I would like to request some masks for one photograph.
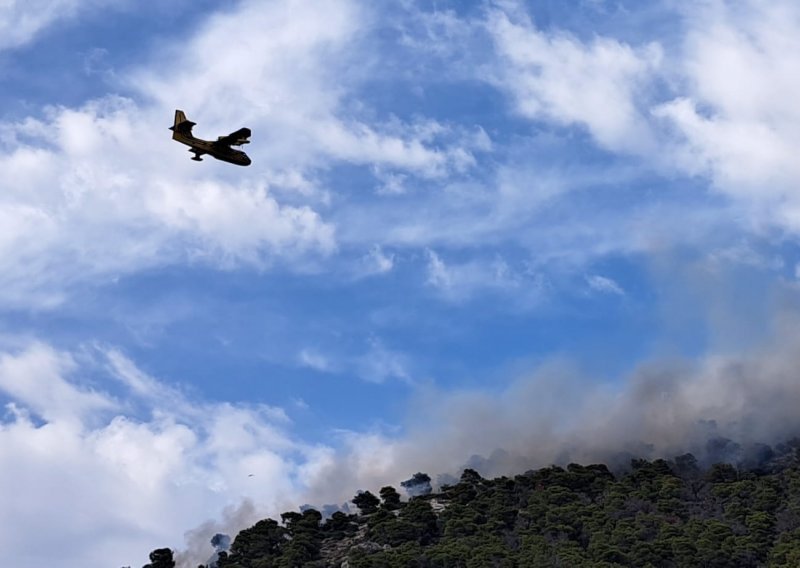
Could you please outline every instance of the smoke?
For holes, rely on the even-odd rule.
[[[259,520],[268,515],[263,511],[259,511],[253,502],[249,500],[244,500],[238,506],[225,508],[221,516],[221,520],[209,520],[185,534],[186,549],[175,553],[176,568],[195,568],[199,565],[206,565],[210,568],[214,568],[220,552],[228,550],[231,542],[230,534],[236,535],[242,529],[252,525]]]
[[[467,466],[488,477],[512,474],[553,464],[604,462],[617,470],[629,464],[631,458],[671,458],[692,452],[700,466],[721,461],[748,466],[761,464],[772,458],[772,446],[800,435],[800,312],[797,308],[800,291],[792,281],[752,291],[765,299],[741,298],[724,285],[731,280],[723,271],[698,284],[697,272],[685,279],[697,293],[697,304],[686,303],[684,290],[681,308],[699,312],[687,322],[702,321],[710,333],[703,343],[709,348],[702,355],[649,357],[623,376],[602,381],[567,358],[554,358],[509,382],[505,387],[448,391],[433,387],[421,388],[410,404],[403,434],[387,434],[380,431],[339,433],[339,448],[304,480],[303,503],[347,502],[360,489],[376,492],[381,486],[401,484],[412,495],[430,489],[430,475],[440,483],[454,481]],[[207,528],[203,533],[204,545],[215,532],[236,533],[230,523],[225,530]],[[420,481],[412,472],[426,472],[427,484]],[[251,517],[237,526],[238,530],[255,520]],[[672,298],[663,299],[668,309]]]
[[[217,533],[210,541],[216,552],[228,551],[231,541],[231,537],[225,534]]]
[[[430,389],[418,397],[405,437],[395,438],[376,434],[350,435],[342,452],[325,468],[308,488],[305,501],[312,503],[351,498],[358,489],[376,490],[388,484],[404,486],[411,497],[431,490],[430,479],[408,478],[409,470],[428,472],[440,481],[452,482],[468,466],[488,477],[517,473],[552,464],[604,462],[617,469],[629,463],[631,458],[670,458],[691,452],[702,466],[721,461],[751,466],[763,463],[773,455],[770,446],[800,434],[800,355],[800,326],[793,325],[782,333],[778,344],[744,353],[710,355],[695,361],[657,361],[645,363],[619,383],[598,384],[564,361],[553,362],[512,384],[500,394],[476,391],[446,393]],[[215,532],[233,534],[256,521],[253,509],[232,516],[222,525],[207,523],[191,533],[206,545]],[[196,563],[178,563],[180,568],[193,568]]]
[[[214,554],[210,557],[206,563],[206,568],[217,568],[217,562],[221,552],[226,552],[229,550],[231,542],[231,538],[228,534],[217,533],[211,538],[210,543],[214,548]]]
[[[783,345],[749,354],[715,355],[696,362],[650,362],[635,371],[621,384],[595,384],[565,363],[552,364],[518,381],[498,396],[476,392],[465,392],[448,396],[432,393],[420,399],[408,440],[399,445],[397,463],[436,473],[456,474],[465,464],[489,476],[508,474],[555,463],[582,462],[603,462],[618,465],[633,456],[647,458],[670,457],[691,451],[703,464],[715,461],[741,462],[750,447],[785,440],[800,433],[798,362],[798,341],[787,335]]]
[[[508,475],[554,464],[603,462],[616,469],[628,466],[631,458],[670,458],[691,452],[702,466],[721,461],[745,465],[762,463],[770,457],[770,447],[800,435],[800,308],[800,290],[795,282],[772,278],[759,281],[762,268],[742,269],[740,264],[719,260],[718,256],[679,262],[662,256],[652,270],[665,289],[660,301],[666,338],[659,352],[665,355],[648,357],[621,377],[601,380],[568,358],[555,357],[520,375],[504,387],[450,391],[430,387],[421,389],[410,403],[403,434],[351,433],[345,437],[343,447],[307,490],[306,499],[311,503],[351,498],[357,489],[376,490],[386,484],[398,485],[414,471],[425,472],[440,483],[457,478],[466,466],[486,476]],[[698,344],[707,349],[698,355],[678,356],[670,346],[687,337],[698,337],[697,325],[705,332]]]

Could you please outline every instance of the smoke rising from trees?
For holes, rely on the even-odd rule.
[[[415,472],[426,472],[436,480],[457,478],[466,466],[488,477],[517,473],[553,464],[604,462],[614,469],[627,466],[632,458],[672,458],[691,452],[702,466],[721,461],[752,466],[769,458],[770,446],[800,435],[800,376],[800,312],[796,308],[798,292],[792,282],[763,296],[770,299],[757,309],[740,310],[724,291],[707,285],[718,297],[700,297],[707,304],[709,329],[718,331],[705,354],[697,357],[652,357],[616,381],[601,381],[566,359],[553,359],[498,390],[466,390],[445,392],[434,388],[422,389],[410,405],[404,434],[392,436],[380,432],[344,433],[340,451],[307,482],[303,503],[346,502],[360,489],[376,492],[387,484],[397,486]],[[253,522],[253,510],[245,522],[205,531],[203,541],[208,558],[208,540],[216,531],[231,534]],[[752,341],[741,341],[748,325],[757,330]]]
[[[308,501],[346,497],[358,488],[375,488],[407,478],[409,469],[456,476],[468,464],[487,476],[515,473],[552,464],[604,462],[615,468],[628,463],[632,457],[654,458],[693,453],[703,465],[718,461],[759,463],[770,456],[767,444],[777,443],[800,434],[800,380],[798,376],[800,345],[800,331],[794,323],[785,328],[779,344],[745,353],[708,356],[695,362],[653,362],[643,365],[619,385],[599,385],[564,364],[552,364],[515,383],[498,396],[475,391],[447,395],[431,391],[419,401],[405,439],[383,439],[391,460],[372,464],[364,454],[370,447],[359,448],[356,442],[320,478],[320,484],[309,488]]]

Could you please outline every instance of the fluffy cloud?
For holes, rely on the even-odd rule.
[[[469,155],[459,148],[430,144],[447,129],[434,121],[424,120],[417,124],[405,124],[393,119],[381,123],[358,111],[359,105],[346,101],[345,96],[357,88],[375,62],[368,53],[371,27],[375,15],[363,4],[354,0],[313,2],[305,0],[288,0],[270,3],[244,1],[234,10],[213,15],[194,37],[174,48],[175,62],[168,67],[152,66],[133,73],[131,87],[158,101],[160,108],[169,109],[179,105],[205,129],[217,130],[227,128],[237,121],[247,121],[258,137],[258,160],[274,167],[326,164],[331,159],[363,164],[380,165],[409,170],[424,176],[440,175],[452,168],[464,167],[470,163]],[[199,117],[193,109],[202,109],[203,115]]]
[[[261,265],[275,257],[292,257],[306,251],[327,252],[335,246],[333,229],[308,205],[282,205],[264,182],[245,183],[188,169],[180,153],[170,152],[169,140],[152,128],[158,114],[139,108],[130,100],[111,97],[93,102],[80,109],[52,109],[44,121],[29,120],[2,126],[5,153],[0,156],[0,165],[9,173],[0,184],[5,197],[0,204],[0,218],[7,220],[0,231],[3,303],[34,302],[47,305],[58,302],[70,283],[105,280],[152,266],[195,259],[219,265],[244,262]]]
[[[711,187],[736,203],[741,217],[755,227],[776,226],[793,231],[800,230],[800,219],[797,188],[800,177],[800,167],[794,156],[800,115],[794,102],[800,95],[800,83],[792,69],[800,51],[800,11],[792,2],[714,2],[682,7],[679,37],[654,37],[650,43],[635,45],[602,34],[585,41],[563,30],[540,30],[516,2],[504,3],[490,14],[485,24],[496,46],[497,68],[488,79],[509,94],[519,114],[533,120],[586,129],[602,149],[643,158],[648,167],[668,175],[679,173],[706,177]]]
[[[800,180],[800,166],[795,158],[795,150],[799,142],[800,112],[794,102],[800,95],[800,80],[792,71],[794,62],[800,55],[800,43],[797,32],[800,27],[800,9],[792,2],[759,3],[749,2],[738,4],[721,2],[705,4],[687,17],[688,29],[679,66],[687,85],[677,98],[654,109],[654,115],[669,121],[683,138],[678,155],[684,168],[708,174],[718,190],[741,200],[797,230],[799,228],[797,187]]]
[[[53,24],[73,17],[83,10],[123,3],[128,0],[6,0],[0,6],[0,51],[20,46],[30,42],[39,34]]]
[[[540,31],[524,16],[517,15],[515,22],[507,11],[495,10],[487,21],[488,30],[495,42],[500,64],[497,81],[513,95],[518,113],[531,119],[546,120],[568,125],[579,124],[585,127],[602,146],[611,150],[637,153],[653,149],[654,142],[646,117],[638,102],[660,61],[662,53],[657,43],[635,48],[611,38],[597,37],[588,45],[564,32],[548,34]]]
[[[38,342],[0,357],[0,392],[11,399],[0,425],[0,457],[8,466],[1,472],[4,527],[0,542],[20,568],[51,564],[55,550],[66,566],[140,565],[150,549],[164,544],[179,548],[184,530],[248,498],[257,504],[251,515],[279,512],[297,505],[306,484],[313,483],[320,467],[328,462],[331,449],[297,442],[286,432],[291,423],[283,410],[266,406],[223,403],[198,403],[141,372],[118,351],[93,349],[77,354],[60,352]],[[124,385],[123,400],[113,395],[115,381]],[[90,374],[103,381],[92,388],[85,384]]]
[[[80,421],[84,416],[102,411],[115,409],[118,405],[106,397],[90,390],[78,388],[67,381],[64,376],[75,369],[76,363],[69,355],[55,352],[43,344],[34,344],[21,353],[13,355],[7,354],[0,356],[0,388],[16,401],[36,414],[44,420],[58,422],[65,422],[74,419]]]
[[[685,192],[662,192],[663,201],[639,203],[634,216],[629,207],[596,213],[598,200],[636,182],[640,170],[609,180],[607,167],[554,161],[554,141],[543,135],[513,142],[540,157],[528,158],[491,140],[479,125],[453,125],[419,116],[407,122],[390,116],[381,119],[359,100],[365,80],[380,64],[370,53],[380,13],[356,1],[311,3],[304,0],[265,3],[246,1],[210,17],[148,63],[115,72],[126,88],[127,97],[104,96],[77,108],[52,108],[39,117],[0,125],[3,200],[0,204],[0,301],[7,305],[56,306],[75,283],[101,282],[154,266],[194,261],[227,268],[245,264],[261,268],[331,254],[338,246],[443,247],[514,241],[544,257],[640,250],[655,239],[681,240],[710,232],[727,209],[685,201]],[[658,38],[638,46],[603,35],[586,40],[558,29],[540,30],[516,3],[499,3],[481,20],[460,19],[453,11],[406,18],[402,44],[419,57],[451,59],[461,51],[458,75],[486,81],[509,95],[517,114],[532,120],[584,128],[601,148],[640,160],[644,170],[707,176],[720,193],[733,197],[745,212],[740,218],[795,228],[799,219],[794,188],[800,176],[792,156],[798,115],[792,104],[797,84],[787,69],[797,48],[798,11],[786,3],[733,5],[714,2],[687,9],[682,38]],[[197,123],[198,135],[213,136],[245,123],[254,130],[253,164],[243,180],[242,170],[212,163],[192,164],[163,131],[176,107],[184,108]],[[369,166],[380,183],[378,194],[351,199],[323,184],[320,172],[341,163]],[[482,33],[493,43],[492,65],[466,65],[490,56],[473,54]],[[682,209],[692,209],[691,228],[677,234],[666,225]],[[587,207],[574,194],[599,184],[595,203]],[[492,152],[492,159],[476,161],[479,154]],[[375,255],[378,271],[388,265]]]
[[[344,98],[360,81],[357,64],[371,16],[358,2],[314,2],[291,0],[270,3],[240,2],[234,9],[212,15],[197,31],[160,55],[159,62],[117,74],[126,77],[130,96],[107,95],[77,108],[48,108],[41,117],[0,124],[0,165],[5,173],[0,188],[4,196],[0,204],[0,304],[51,306],[63,301],[73,283],[100,283],[150,267],[194,261],[227,268],[243,264],[264,268],[276,261],[291,263],[312,255],[327,255],[337,248],[335,227],[321,216],[329,205],[328,191],[315,182],[317,170],[339,161],[388,167],[398,175],[437,177],[471,166],[471,156],[440,123],[422,120],[407,125],[393,118],[384,123],[362,121]],[[246,171],[211,163],[193,164],[165,131],[177,106],[199,123],[197,135],[209,137],[246,123],[258,139],[251,152],[255,164]]]

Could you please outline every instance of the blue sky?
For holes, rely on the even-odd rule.
[[[379,6],[357,0],[179,1],[144,8],[130,0],[42,0],[0,6],[0,399],[6,405],[0,428],[1,474],[2,545],[19,567],[141,565],[152,548],[171,545],[191,568],[211,554],[210,536],[305,503],[343,503],[358,490],[398,482],[418,470],[445,475],[482,455],[487,476],[565,460],[598,460],[622,451],[665,456],[700,447],[709,434],[769,442],[797,433],[795,368],[800,216],[798,148],[800,82],[793,70],[800,52],[800,11],[792,2],[552,1],[400,1]],[[206,139],[248,125],[252,166],[242,169],[209,158],[196,164],[168,132],[175,108],[183,109]]]

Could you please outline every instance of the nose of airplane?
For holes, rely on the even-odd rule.
[[[242,165],[244,165],[246,166],[251,164],[251,159],[247,156],[243,156],[242,159]]]

